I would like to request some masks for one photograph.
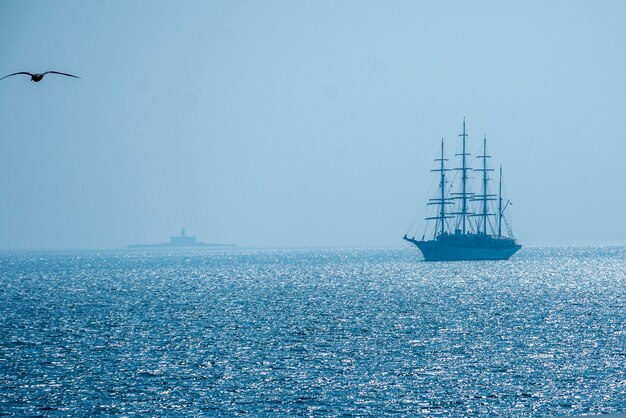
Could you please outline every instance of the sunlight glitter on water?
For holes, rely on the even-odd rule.
[[[242,250],[179,252],[133,252],[27,253],[5,254],[1,257],[0,411],[11,415],[114,414],[134,415],[189,414],[310,414],[547,416],[625,412],[626,408],[626,307],[624,249],[620,247],[528,248],[506,262],[423,263],[412,250]]]

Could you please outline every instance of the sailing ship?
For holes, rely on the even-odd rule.
[[[417,246],[422,253],[426,261],[489,260],[507,260],[522,247],[516,241],[503,213],[511,203],[509,199],[503,206],[502,189],[502,165],[499,171],[499,184],[497,196],[489,192],[489,173],[494,170],[488,167],[487,160],[492,157],[487,154],[486,135],[483,140],[483,153],[475,158],[482,160],[479,168],[472,169],[468,163],[466,126],[464,119],[462,133],[458,136],[462,138],[462,152],[454,155],[461,157],[461,167],[449,169],[445,167],[444,142],[442,138],[440,158],[435,159],[439,166],[431,171],[439,173],[439,188],[437,197],[429,199],[428,205],[434,206],[437,210],[434,215],[425,218],[430,224],[434,223],[431,239],[426,240],[426,232],[419,241],[414,237],[410,238],[405,234],[403,239]],[[481,173],[482,186],[479,193],[471,193],[468,172],[473,171]],[[452,186],[448,187],[449,182],[446,173],[450,171],[460,172],[460,188],[455,192]],[[502,228],[504,222],[508,235],[503,235]]]

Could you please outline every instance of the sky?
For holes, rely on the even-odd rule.
[[[44,2],[7,0],[0,3],[0,76],[18,71],[61,71],[79,75],[81,79],[50,75],[37,84],[22,75],[0,80],[0,248],[119,248],[130,244],[165,242],[182,227],[202,241],[261,247],[402,247],[401,237],[427,212],[424,204],[437,180],[430,170],[444,136],[449,159],[461,150],[458,134],[466,117],[470,151],[475,155],[485,134],[494,165],[503,164],[505,191],[514,204],[507,212],[516,237],[522,243],[626,243],[624,157],[626,153],[626,1],[323,1],[66,1]]]

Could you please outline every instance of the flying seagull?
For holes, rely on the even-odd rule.
[[[47,71],[43,73],[18,72],[14,73],[1,78],[0,79],[1,80],[8,77],[21,74],[27,75],[31,76],[31,81],[36,82],[37,82],[41,81],[46,74],[57,74],[76,78],[80,78],[80,77],[70,74],[61,72],[53,71]]]

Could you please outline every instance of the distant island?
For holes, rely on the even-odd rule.
[[[195,236],[187,236],[184,228],[182,228],[180,236],[171,236],[169,242],[162,243],[156,244],[137,244],[129,245],[128,248],[178,248],[201,247],[232,247],[236,245],[232,244],[210,243],[198,242]]]

